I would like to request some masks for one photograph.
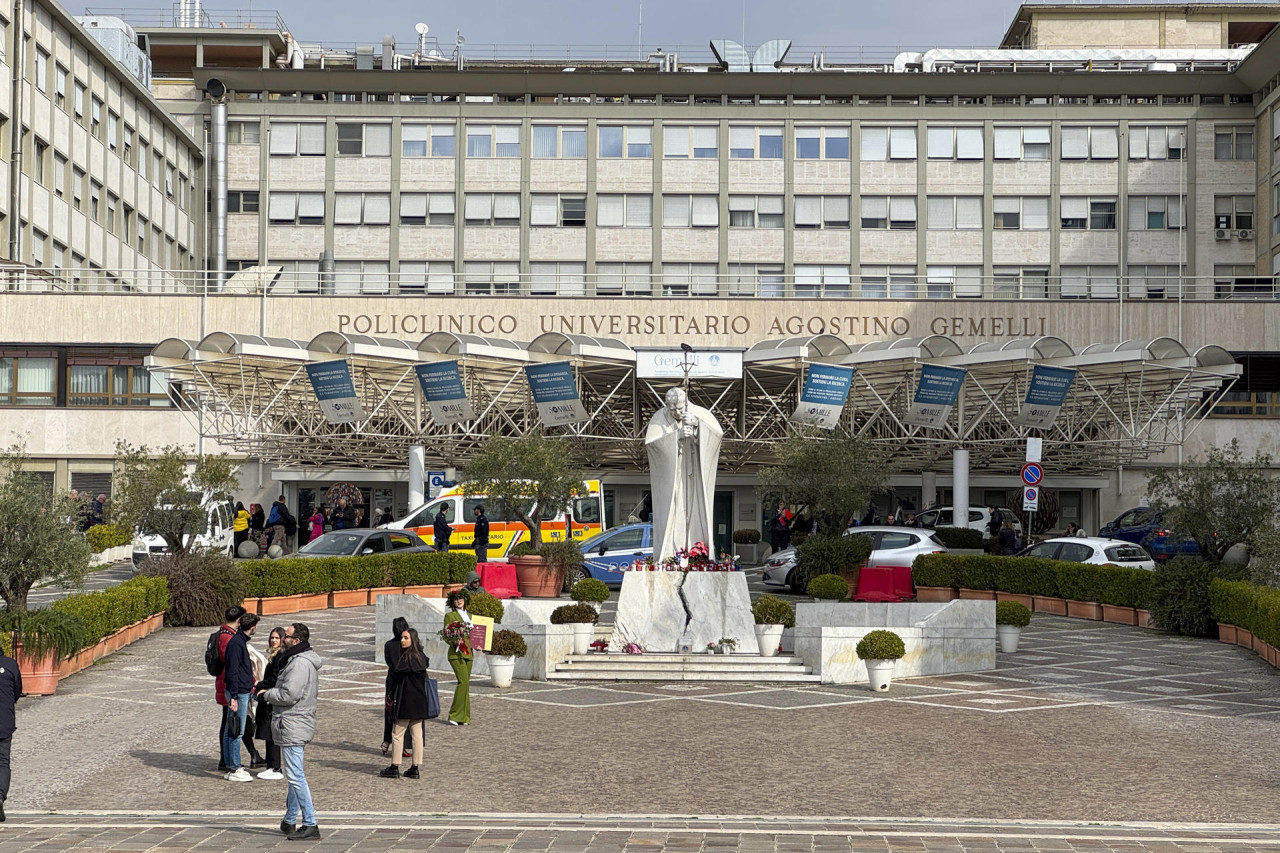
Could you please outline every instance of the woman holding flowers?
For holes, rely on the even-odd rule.
[[[447,720],[449,725],[468,725],[470,721],[469,681],[473,662],[473,653],[469,644],[472,622],[467,612],[468,594],[461,589],[449,594],[446,603],[448,609],[444,617],[444,627],[441,633],[449,647],[448,660],[457,680]]]

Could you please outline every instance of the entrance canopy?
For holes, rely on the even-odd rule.
[[[945,335],[851,344],[833,335],[762,340],[743,351],[741,377],[690,379],[690,400],[712,411],[724,429],[721,470],[746,473],[773,461],[775,448],[794,434],[789,419],[796,410],[808,365],[819,363],[853,367],[853,387],[834,433],[862,435],[890,453],[899,470],[937,470],[956,447],[968,448],[974,467],[1008,468],[1022,462],[1026,437],[1043,437],[1045,465],[1056,473],[1095,474],[1181,444],[1209,410],[1204,402],[1242,371],[1228,351],[1209,345],[1192,352],[1171,338],[1074,347],[1054,336],[963,346]],[[205,436],[251,457],[278,464],[373,469],[405,467],[410,445],[425,445],[428,464],[461,467],[487,434],[519,435],[542,428],[523,368],[532,363],[568,361],[589,419],[546,431],[571,437],[582,462],[593,470],[642,470],[646,465],[642,430],[667,390],[683,380],[638,378],[636,352],[624,342],[578,335],[544,334],[530,343],[438,332],[417,342],[326,332],[307,342],[214,332],[199,341],[167,339],[154,348],[147,365],[167,375],[181,404]],[[455,360],[476,419],[452,426],[435,423],[418,387],[416,363]],[[307,375],[307,363],[346,360],[365,415],[355,423],[334,425],[325,420]],[[960,367],[967,372],[954,408],[938,428],[924,428],[905,422],[923,366]],[[1055,423],[1042,431],[1016,423],[1036,365],[1074,369],[1076,375]]]

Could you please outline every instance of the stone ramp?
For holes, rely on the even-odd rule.
[[[618,654],[572,655],[546,675],[548,681],[593,682],[608,681],[731,682],[804,684],[819,683],[820,679],[800,658],[785,656],[767,657],[751,654],[709,655],[651,654],[640,655]]]

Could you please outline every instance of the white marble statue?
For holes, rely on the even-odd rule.
[[[723,430],[708,410],[689,403],[684,389],[674,387],[666,395],[665,406],[654,414],[649,423],[645,434],[651,477],[654,559],[660,561],[698,542],[704,542],[714,555],[713,506],[718,457]]]

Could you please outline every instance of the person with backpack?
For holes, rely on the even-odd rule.
[[[220,755],[219,772],[224,774],[228,773],[224,735],[228,722],[228,703],[225,698],[226,688],[224,667],[226,646],[237,631],[240,618],[247,612],[238,605],[230,605],[224,613],[224,624],[210,635],[206,645],[205,656],[206,669],[209,675],[215,677],[215,699],[221,710],[221,717],[219,733],[219,751]]]
[[[246,728],[250,699],[255,683],[251,658],[247,647],[259,621],[257,614],[245,612],[239,620],[239,629],[227,642],[224,653],[224,681],[227,701],[229,709],[227,726],[224,732],[224,759],[228,769],[225,780],[239,782],[252,781],[253,777],[241,764],[241,743]]]

